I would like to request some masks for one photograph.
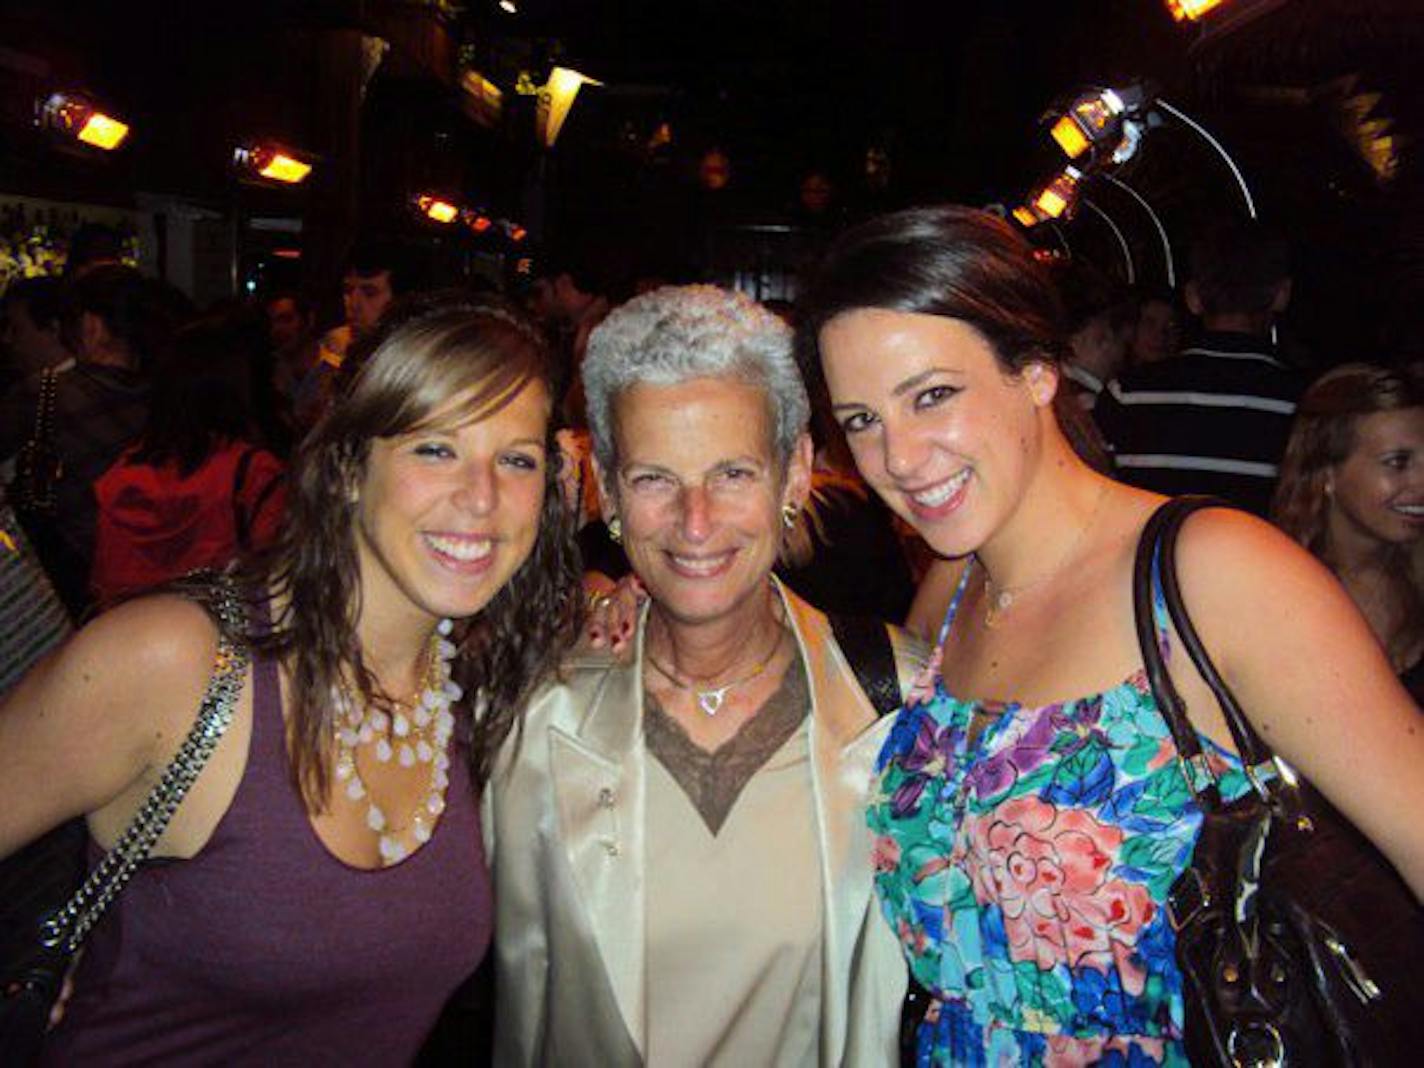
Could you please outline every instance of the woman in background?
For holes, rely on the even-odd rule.
[[[273,454],[255,444],[248,385],[251,354],[244,342],[243,324],[234,317],[206,319],[184,327],[152,364],[149,410],[143,435],[93,484],[98,511],[92,585],[99,605],[202,568],[222,568],[241,553],[268,548],[275,537],[284,504],[283,465]]]
[[[1273,501],[1272,518],[1285,532],[1316,555],[1336,574],[1366,619],[1415,701],[1424,703],[1424,501],[1424,387],[1404,373],[1362,363],[1350,363],[1330,371],[1314,384],[1300,400]]]

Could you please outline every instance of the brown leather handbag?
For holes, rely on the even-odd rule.
[[[1184,519],[1195,510],[1226,505],[1210,498],[1180,498],[1163,505],[1149,520],[1136,552],[1133,592],[1137,634],[1152,690],[1177,746],[1179,765],[1203,812],[1203,825],[1189,865],[1172,887],[1167,904],[1184,985],[1187,1053],[1195,1066],[1406,1065],[1424,1055],[1424,909],[1385,858],[1313,788],[1277,759],[1257,735],[1205,651],[1183,605],[1175,567],[1175,543]],[[1221,706],[1253,791],[1226,805],[1158,646],[1153,610],[1154,567],[1175,632]]]

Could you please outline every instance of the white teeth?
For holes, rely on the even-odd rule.
[[[722,566],[726,558],[725,554],[710,558],[690,558],[673,554],[672,559],[678,568],[697,574],[712,574]]]
[[[1403,504],[1393,506],[1394,510],[1408,516],[1416,518],[1424,517],[1424,504]]]
[[[935,488],[910,496],[920,506],[933,508],[945,503],[963,486],[969,475],[969,470],[967,469]]]
[[[427,542],[439,552],[458,560],[466,562],[482,559],[492,552],[493,542],[489,539],[473,539],[453,538],[430,535],[426,535]]]

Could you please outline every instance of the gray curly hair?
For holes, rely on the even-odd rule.
[[[591,333],[582,372],[594,452],[605,471],[613,473],[617,465],[612,413],[616,396],[636,383],[675,385],[698,378],[731,378],[764,390],[774,426],[774,444],[777,457],[784,465],[807,426],[810,411],[807,392],[794,358],[791,329],[766,308],[740,293],[709,285],[667,286],[641,295],[614,310]]]

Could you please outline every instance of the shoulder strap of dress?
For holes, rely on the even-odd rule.
[[[975,569],[975,561],[971,558],[970,562],[964,568],[953,595],[946,610],[946,614],[939,632],[936,645],[942,647],[946,640],[957,614],[968,585],[969,578]]]

